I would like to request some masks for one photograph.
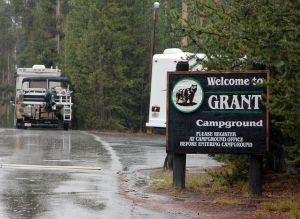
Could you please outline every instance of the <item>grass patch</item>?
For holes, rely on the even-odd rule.
[[[241,201],[237,199],[226,197],[219,197],[215,199],[215,203],[225,205],[237,205],[241,204]]]
[[[156,190],[162,189],[171,188],[173,180],[172,177],[172,172],[170,171],[164,170],[160,170],[154,173],[154,174],[150,176],[150,184],[153,189],[158,189]]]
[[[272,182],[267,185],[271,188],[277,188],[281,186],[282,184],[282,182]]]
[[[192,190],[206,192],[220,192],[218,191],[227,192],[231,190],[231,187],[226,184],[225,184],[220,180],[212,175],[210,170],[207,170],[207,171],[199,173],[197,173],[187,174],[186,181],[186,188]]]
[[[263,208],[268,211],[272,211],[287,212],[291,210],[292,209],[296,209],[298,208],[298,204],[290,200],[283,200],[281,201],[276,203],[272,202],[268,202],[262,203]]]
[[[210,187],[211,183],[212,183],[212,179],[209,175],[205,173],[200,173],[202,174],[196,174],[190,175],[188,174],[186,178],[186,188],[192,189],[195,190],[203,190],[201,189],[206,188]]]
[[[181,198],[185,198],[189,197],[189,192],[188,192],[185,190],[173,188],[172,187],[171,192],[172,194],[177,197]]]
[[[248,197],[249,195],[249,186],[248,181],[239,181],[233,186],[236,187],[236,190],[241,192],[244,196]]]
[[[289,218],[294,219],[299,219],[300,217],[300,213],[299,208],[292,208],[289,212]]]
[[[243,193],[248,195],[248,183],[244,181],[237,181],[234,185],[230,185],[224,182],[218,178],[215,178],[213,174],[209,171],[204,172],[196,173],[187,173],[186,178],[186,189],[190,190],[208,192],[216,192],[220,191],[225,192],[232,192],[232,189]],[[161,169],[150,176],[150,184],[152,188],[157,190],[162,189],[172,189],[173,178],[172,171]]]
[[[287,213],[289,214],[289,218],[300,218],[299,203],[292,200],[281,200],[283,201],[275,202],[266,202],[262,203],[262,207],[265,211],[270,212],[278,212]]]
[[[172,187],[173,180],[172,171],[162,170],[154,172],[150,178],[151,187],[157,190],[161,189],[164,190],[178,198],[183,198],[191,196],[191,194],[199,192],[200,196],[199,199],[209,202],[211,206],[220,207],[220,205],[225,208],[237,207],[243,209],[247,212],[248,210],[258,218],[279,218],[300,219],[300,186],[299,182],[300,178],[300,174],[289,174],[283,175],[271,173],[264,176],[264,182],[263,189],[264,193],[262,197],[257,197],[253,198],[249,195],[248,188],[248,182],[235,176],[235,174],[226,168],[222,167],[222,168],[211,169],[204,171],[201,169],[188,169],[186,177],[186,190],[177,190]]]

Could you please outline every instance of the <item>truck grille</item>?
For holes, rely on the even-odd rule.
[[[45,95],[23,95],[23,101],[29,101],[40,102],[44,102],[45,100]]]

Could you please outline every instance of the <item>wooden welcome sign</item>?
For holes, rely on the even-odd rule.
[[[219,153],[242,154],[262,154],[267,150],[268,140],[269,117],[266,108],[266,103],[268,100],[268,90],[266,84],[269,78],[269,71],[252,71],[212,71],[190,72],[168,72],[167,99],[167,152],[176,154],[197,153]]]

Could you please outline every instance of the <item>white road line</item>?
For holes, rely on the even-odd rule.
[[[69,162],[74,161],[76,160],[71,160],[67,159],[69,160],[41,160],[44,162]]]
[[[132,204],[125,200],[120,191],[120,184],[118,172],[122,170],[122,164],[119,157],[117,153],[114,149],[111,144],[103,140],[99,136],[85,132],[81,132],[87,135],[94,137],[95,140],[101,143],[102,147],[107,151],[111,158],[111,167],[103,169],[103,174],[105,175],[105,179],[109,182],[109,185],[103,185],[103,189],[107,189],[105,190],[108,191],[101,195],[107,200],[105,204],[106,208],[101,212],[101,218],[122,218],[122,214],[126,218],[126,215],[130,215]]]
[[[37,165],[19,164],[2,164],[4,163],[0,164],[0,168],[7,169],[22,169],[39,170],[84,170],[89,171],[94,170],[101,170],[101,168],[100,167],[86,166],[55,166],[41,165]]]
[[[120,159],[113,148],[112,147],[110,143],[103,141],[99,136],[86,132],[82,132],[87,135],[93,136],[96,141],[100,142],[105,150],[107,150],[110,155],[112,160],[112,164],[111,169],[117,173],[118,172],[122,170],[122,165],[120,161]]]

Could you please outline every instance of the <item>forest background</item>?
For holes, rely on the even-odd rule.
[[[73,128],[88,129],[100,129],[124,131],[144,131],[149,101],[150,83],[148,79],[150,56],[150,38],[153,0],[144,0],[0,0],[0,89],[1,93],[0,122],[1,126],[6,126],[11,122],[13,114],[8,103],[14,91],[14,77],[15,67],[29,67],[35,64],[43,64],[49,67],[59,66],[65,75],[71,79],[74,96],[74,119]],[[187,51],[207,54],[208,60],[201,62],[209,69],[268,69],[271,73],[271,80],[270,84],[271,100],[268,107],[271,114],[271,144],[265,165],[274,170],[300,171],[300,52],[300,2],[289,0],[262,0],[256,1],[234,0],[225,1],[207,0],[160,0],[157,28],[156,52],[161,53],[165,48],[180,47]],[[188,5],[188,20],[183,22],[181,15],[183,3]],[[235,164],[246,158],[236,159],[228,156],[227,160]],[[182,36],[188,36],[188,44],[181,45]]]

